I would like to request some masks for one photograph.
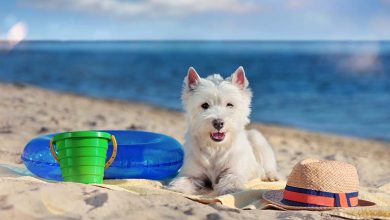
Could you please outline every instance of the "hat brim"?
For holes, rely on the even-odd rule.
[[[263,199],[273,205],[273,207],[285,210],[299,210],[320,211],[325,211],[340,208],[345,208],[343,207],[312,207],[292,206],[283,204],[281,201],[283,198],[283,191],[285,190],[272,190],[264,193],[263,194]],[[362,207],[371,206],[375,205],[375,203],[368,201],[359,199],[358,201],[358,205],[354,207]]]

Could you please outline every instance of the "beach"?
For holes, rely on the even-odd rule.
[[[164,109],[140,103],[99,99],[51,91],[23,84],[0,83],[0,164],[6,164],[18,166],[22,164],[20,157],[24,147],[29,140],[41,134],[74,130],[113,129],[118,130],[127,129],[144,130],[163,133],[172,136],[182,143],[186,126],[183,113]],[[323,215],[318,212],[287,212],[272,210],[255,210],[247,211],[226,208],[220,205],[204,205],[179,196],[157,196],[149,195],[143,196],[87,185],[67,183],[53,183],[30,181],[19,181],[14,178],[9,178],[5,171],[0,171],[0,216],[7,216],[1,219],[22,218],[47,218],[80,219],[84,217],[93,218],[173,219],[232,219],[309,218],[316,219],[333,217]],[[286,177],[297,162],[306,158],[313,158],[346,161],[356,166],[358,170],[361,186],[372,187],[380,186],[390,181],[390,143],[326,134],[314,133],[293,128],[253,123],[248,126],[260,130],[273,146],[282,176]],[[66,206],[75,208],[73,212],[68,212],[51,209],[46,196],[56,194],[54,203],[62,203]]]

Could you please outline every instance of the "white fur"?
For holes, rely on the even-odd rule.
[[[244,189],[244,184],[255,177],[270,181],[274,181],[279,179],[275,157],[271,147],[261,133],[255,130],[245,130],[245,126],[249,123],[250,107],[252,93],[248,86],[243,67],[239,67],[229,78],[224,79],[218,74],[211,75],[206,78],[200,78],[194,69],[190,68],[183,87],[182,98],[188,124],[188,128],[184,145],[185,157],[183,166],[178,176],[169,185],[170,189],[188,194],[201,194],[213,190],[220,195],[234,192]],[[216,142],[210,138],[210,133],[216,131],[212,124],[213,119],[222,119],[225,125],[220,132],[225,132],[225,138],[220,142]],[[201,107],[203,103],[209,103],[209,108],[205,110]],[[228,107],[226,103],[231,103],[234,107]]]

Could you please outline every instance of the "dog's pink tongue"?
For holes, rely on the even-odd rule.
[[[214,132],[213,131],[212,136],[215,140],[223,140],[223,139],[225,135],[224,133],[220,132]]]

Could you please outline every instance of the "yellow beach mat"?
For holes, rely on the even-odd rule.
[[[286,185],[286,181],[270,182],[263,182],[260,180],[254,180],[248,183],[247,186],[248,190],[231,194],[221,196],[217,196],[210,194],[202,196],[192,195],[185,195],[167,190],[161,182],[148,180],[105,180],[103,185],[100,186],[109,188],[111,186],[119,186],[133,193],[141,195],[150,195],[175,194],[186,197],[195,201],[206,204],[219,203],[227,207],[247,210],[256,209],[273,209],[278,208],[273,205],[268,203],[262,199],[262,194],[269,190],[283,189]],[[390,183],[389,183],[377,189],[360,187],[359,198],[377,203],[375,206],[367,207],[342,208],[329,211],[322,211],[325,213],[333,216],[337,216],[350,219],[390,219]]]

